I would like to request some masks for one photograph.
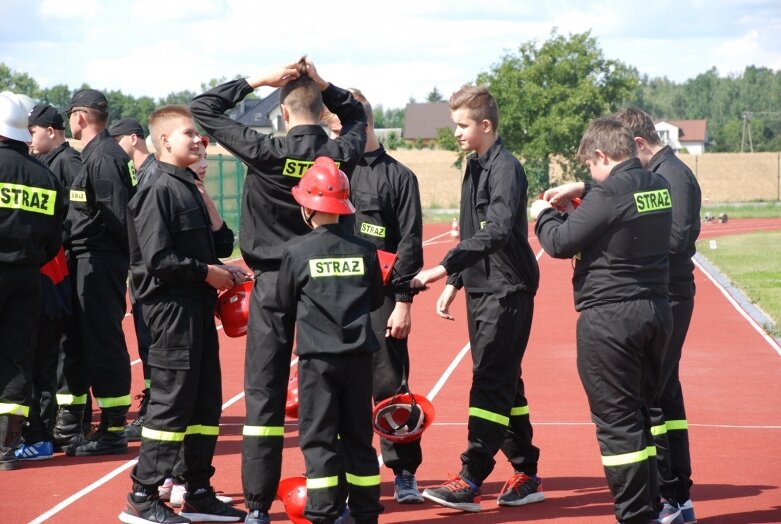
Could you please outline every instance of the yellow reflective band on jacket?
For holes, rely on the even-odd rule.
[[[339,482],[338,476],[329,476],[331,477],[313,478],[307,478],[306,483],[307,489],[321,489],[334,487],[338,486]]]
[[[331,277],[354,276],[364,275],[365,271],[364,266],[364,261],[362,257],[345,257],[343,258],[331,258],[313,259],[309,260],[309,270],[311,278]]]
[[[648,459],[649,457],[656,456],[656,450],[655,446],[650,446],[640,451],[632,452],[618,455],[606,456],[602,455],[602,464],[606,467],[611,467],[627,465],[637,463]]]
[[[215,436],[219,436],[219,426],[212,426],[196,425],[188,426],[186,430],[186,435],[196,435]]]
[[[85,190],[77,190],[71,189],[69,194],[70,202],[87,202],[87,196]]]
[[[85,394],[76,396],[69,394],[56,394],[56,398],[58,406],[73,405],[86,405],[87,395]]]
[[[0,182],[0,208],[15,209],[48,215],[54,215],[57,194],[56,190],[49,189],[4,182]]]
[[[131,184],[133,186],[137,186],[138,182],[136,174],[136,170],[134,164],[132,160],[130,160],[127,164],[129,172]]]
[[[0,415],[20,415],[24,417],[29,417],[29,407],[20,404],[6,403],[0,403]]]
[[[471,416],[479,418],[505,426],[509,426],[509,417],[478,408],[470,407],[469,410],[469,416]]]
[[[529,413],[529,409],[528,405],[526,406],[522,406],[514,407],[511,409],[510,416],[521,416],[528,415]]]
[[[688,423],[685,419],[683,420],[670,420],[666,421],[665,426],[668,431],[675,430],[688,430]]]
[[[356,486],[363,487],[367,487],[380,485],[380,475],[361,476],[348,473],[346,473],[346,479],[349,484]]]
[[[125,407],[131,405],[131,397],[129,394],[124,396],[114,397],[95,397],[96,402],[100,408]]]
[[[158,430],[151,429],[147,427],[142,427],[142,431],[141,434],[142,438],[166,442],[182,442],[185,436],[185,432],[177,432]]]
[[[664,209],[669,209],[672,207],[670,194],[668,189],[660,189],[658,190],[634,193],[634,197],[636,204],[637,213],[642,213],[656,211]]]
[[[244,426],[242,433],[244,436],[265,437],[284,437],[284,426]]]
[[[652,436],[656,436],[663,435],[667,433],[667,429],[666,425],[659,425],[655,426],[652,426],[650,431],[651,431]]]

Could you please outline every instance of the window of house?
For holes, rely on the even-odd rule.
[[[659,137],[661,141],[665,145],[669,143],[669,130],[657,130],[658,132]]]

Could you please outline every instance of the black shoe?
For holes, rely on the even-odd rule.
[[[86,441],[81,422],[84,415],[84,405],[78,405],[76,406],[64,406],[59,408],[56,415],[55,425],[53,429],[53,441],[56,449],[65,449],[73,445],[82,443]]]
[[[202,490],[196,490],[194,494],[187,493],[184,498],[184,502],[179,515],[197,522],[238,522],[243,521],[247,515],[247,512],[235,508],[219,500],[214,493],[213,488],[209,487],[208,489]]]
[[[119,454],[123,454],[128,452],[128,444],[123,432],[98,431],[90,440],[84,442],[73,444],[66,449],[67,456],[93,456]]]
[[[126,509],[118,515],[119,520],[124,523],[131,524],[186,524],[192,521],[175,513],[171,508],[166,505],[156,496],[137,496],[130,493],[127,498],[127,502]]]
[[[24,422],[24,417],[17,415],[4,414],[0,416],[0,470],[12,470],[17,468],[19,462],[15,452],[16,447],[22,442],[21,435]]]

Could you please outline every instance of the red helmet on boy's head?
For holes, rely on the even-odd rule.
[[[306,504],[307,489],[306,486],[306,478],[301,475],[296,477],[289,477],[281,480],[278,485],[277,496],[283,503],[288,517],[294,524],[311,524],[309,520],[304,516],[304,512]]]
[[[221,319],[224,331],[229,337],[239,337],[247,334],[247,327],[249,312],[249,303],[254,281],[250,280],[233,287],[219,296],[215,314]]]
[[[333,160],[327,157],[318,157],[310,168],[305,173],[297,186],[292,189],[293,198],[302,206],[320,212],[344,215],[355,213],[355,208],[349,200],[350,191],[348,178],[339,168]]]
[[[375,405],[373,412],[373,430],[382,437],[392,442],[403,443],[412,442],[419,439],[424,431],[432,424],[435,414],[434,407],[426,397],[412,393],[402,393],[386,399]]]

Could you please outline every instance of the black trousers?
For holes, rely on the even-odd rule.
[[[655,515],[658,492],[655,449],[651,432],[650,409],[657,395],[661,365],[672,325],[672,316],[669,301],[664,298],[629,301],[593,307],[582,311],[577,322],[577,363],[579,375],[587,396],[601,452],[604,470],[614,502],[616,518],[625,524],[646,523]]]
[[[373,354],[373,397],[375,402],[379,402],[393,396],[399,388],[403,375],[410,376],[410,367],[408,345],[408,339],[399,339],[386,337],[386,329],[388,320],[395,307],[396,303],[393,296],[386,295],[383,305],[371,314],[371,322],[376,337],[380,344],[380,351]],[[382,457],[384,464],[398,475],[404,470],[414,474],[422,462],[421,439],[408,443],[397,443],[381,438],[380,443]]]
[[[300,446],[305,458],[307,483],[307,500],[305,515],[313,524],[329,524],[335,521],[349,496],[350,511],[356,522],[375,521],[384,508],[380,503],[380,476],[376,453],[372,445],[372,355],[357,353],[344,355],[324,354],[301,356],[298,365]]]
[[[126,413],[131,403],[130,392],[130,361],[121,324],[126,311],[126,283],[129,265],[127,260],[120,257],[92,256],[69,260],[69,270],[74,283],[76,300],[74,314],[77,333],[72,329],[68,331],[64,348],[63,378],[57,400],[71,398],[73,404],[85,403],[87,391],[90,386],[96,402],[102,411]]]
[[[31,444],[43,441],[53,441],[52,431],[54,427],[57,408],[56,398],[57,384],[57,373],[60,345],[64,328],[65,321],[62,317],[54,319],[43,315],[39,318],[38,337],[32,368],[31,387],[31,403],[28,424],[23,431],[23,436],[26,442]]]
[[[691,478],[692,472],[688,433],[688,424],[686,416],[683,393],[679,375],[679,366],[684,343],[692,318],[695,301],[691,298],[676,297],[671,300],[673,323],[672,332],[661,368],[660,389],[658,400],[651,413],[665,421],[660,431],[655,432],[655,443],[657,448],[660,488],[661,495],[666,499],[682,503],[690,499]]]
[[[500,448],[518,473],[536,474],[540,450],[532,444],[533,431],[530,421],[521,368],[521,363],[529,339],[534,309],[533,295],[517,292],[503,296],[489,293],[467,293],[467,313],[473,366],[469,405],[468,434],[468,447],[461,456],[462,466],[461,475],[479,486],[494,468],[496,454]]]
[[[275,497],[281,474],[282,453],[284,441],[284,420],[295,320],[292,316],[279,312],[276,302],[277,271],[256,272],[256,279],[251,298],[245,359],[245,382],[246,420],[243,432],[242,455],[242,480],[245,503],[250,510],[258,509],[268,511]]]
[[[171,477],[182,447],[183,461],[182,476],[189,492],[209,486],[214,470],[212,463],[219,428],[222,400],[221,375],[217,335],[214,320],[216,293],[205,292],[199,296],[169,296],[141,303],[141,311],[153,337],[149,352],[149,363],[151,375],[150,401],[143,429],[139,460],[132,473],[135,489],[142,488],[146,493],[153,494],[166,477]]]
[[[41,287],[38,267],[21,267],[0,265],[0,404],[5,405],[0,411],[0,415],[21,415],[27,417],[30,409],[30,381],[36,343],[41,303]]]

